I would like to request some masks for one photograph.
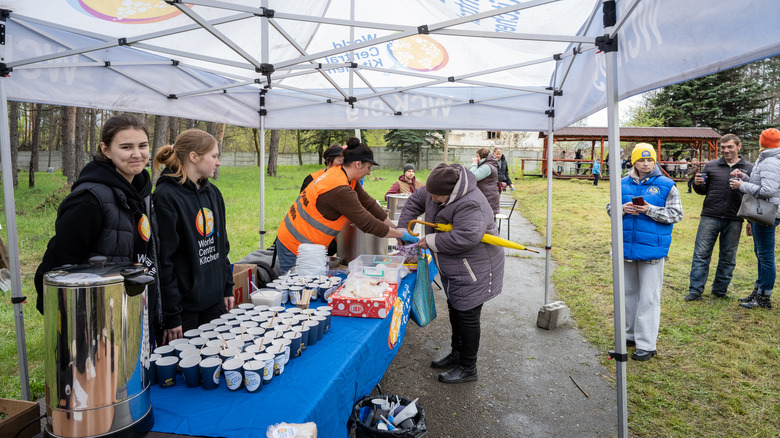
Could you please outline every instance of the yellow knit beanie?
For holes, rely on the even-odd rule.
[[[651,144],[645,143],[639,143],[635,145],[635,146],[631,154],[631,162],[633,166],[639,159],[644,158],[650,158],[657,163],[657,158],[655,150]]]

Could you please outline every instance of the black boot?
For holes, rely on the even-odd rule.
[[[752,301],[745,303],[740,303],[739,305],[745,308],[749,308],[750,309],[758,307],[763,308],[771,309],[772,308],[770,300],[770,295],[765,295],[757,294]]]
[[[442,359],[436,360],[431,362],[431,368],[449,368],[454,366],[458,364],[460,359],[460,355],[458,351],[454,350],[449,354]]]
[[[452,369],[444,373],[439,374],[439,381],[446,383],[461,383],[470,382],[478,380],[478,375],[476,366],[470,367],[465,367],[459,364]]]
[[[757,294],[757,288],[754,288],[751,293],[747,296],[742,298],[739,298],[738,301],[741,302],[745,303],[753,301]]]

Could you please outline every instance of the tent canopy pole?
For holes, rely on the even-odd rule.
[[[623,438],[628,436],[627,415],[627,394],[626,363],[628,359],[625,331],[625,304],[623,246],[622,205],[621,180],[622,176],[620,163],[621,153],[619,130],[619,95],[617,66],[618,62],[618,44],[617,35],[603,41],[602,50],[606,58],[606,83],[608,118],[608,128],[610,199],[612,208],[610,217],[611,227],[613,282],[615,350],[610,352],[616,363],[616,382],[618,417],[618,437]],[[603,10],[605,34],[610,34],[616,21],[616,6],[614,0],[605,1]]]
[[[0,161],[2,161],[3,186],[6,221],[6,227],[11,277],[12,301],[14,313],[19,373],[22,396],[24,400],[31,400],[24,323],[23,303],[27,297],[22,297],[20,262],[16,218],[14,189],[13,184],[10,148],[10,137],[5,79],[0,77],[0,138]]]

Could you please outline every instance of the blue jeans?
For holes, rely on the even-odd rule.
[[[689,292],[701,295],[708,277],[711,258],[716,241],[719,240],[719,258],[715,276],[712,286],[712,293],[717,296],[725,295],[731,280],[736,263],[736,255],[742,228],[742,221],[724,219],[702,216],[697,231],[690,275]]]
[[[775,252],[775,229],[780,222],[780,219],[776,219],[774,225],[770,226],[752,223],[752,228],[754,244],[754,251],[757,259],[758,275],[755,285],[762,295],[771,295],[774,285],[776,277]]]
[[[285,247],[281,242],[277,241],[276,246],[277,255],[277,259],[280,265],[280,275],[283,275],[293,267],[296,265],[297,255],[290,250]]]

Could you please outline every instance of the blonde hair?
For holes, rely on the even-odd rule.
[[[199,156],[205,155],[212,150],[217,143],[216,138],[210,134],[199,129],[189,129],[178,135],[173,145],[167,145],[160,148],[155,155],[154,160],[154,168],[156,172],[160,172],[163,166],[171,171],[174,178],[180,178],[180,183],[184,184],[188,178],[186,171],[183,164],[189,159],[190,152],[194,152]]]

